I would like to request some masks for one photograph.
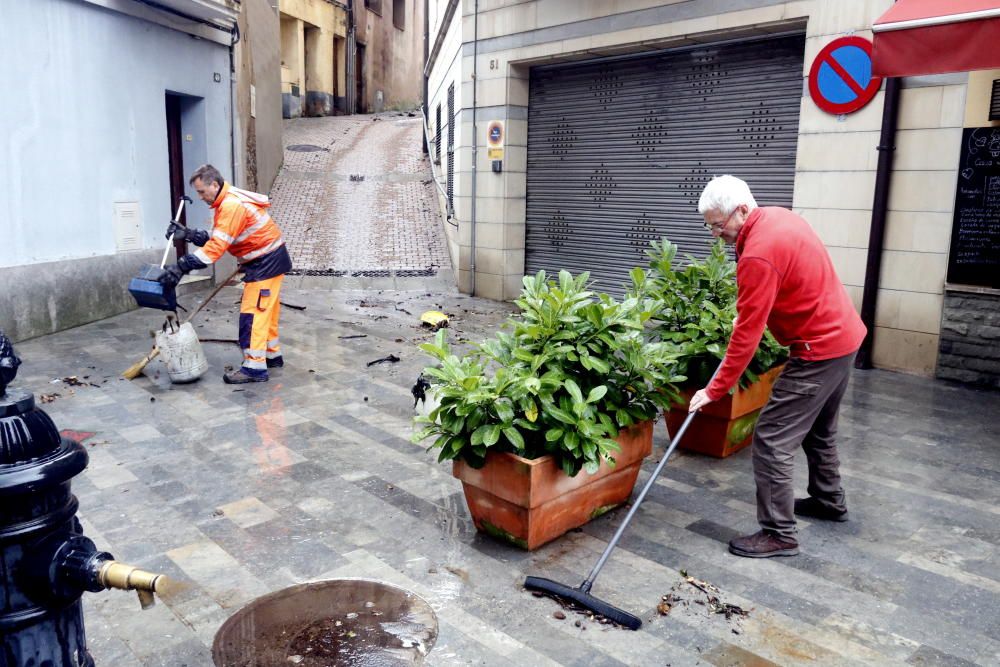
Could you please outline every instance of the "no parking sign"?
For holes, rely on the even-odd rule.
[[[859,110],[874,98],[881,85],[881,78],[872,75],[872,43],[861,37],[850,36],[836,39],[822,49],[813,62],[809,76],[809,86],[810,96],[819,108],[831,114],[845,114]]]

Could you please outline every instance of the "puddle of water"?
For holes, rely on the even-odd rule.
[[[420,665],[437,638],[437,621],[433,611],[424,600],[409,592],[382,582],[360,579],[339,579],[298,585],[257,599],[225,622],[215,637],[213,658],[217,667],[279,667],[285,665],[304,667],[333,667],[337,666],[382,667]]]

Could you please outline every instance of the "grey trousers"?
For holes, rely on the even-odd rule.
[[[807,457],[809,471],[808,494],[835,511],[847,511],[839,471],[839,459],[835,443],[839,406],[847,387],[856,352],[842,357],[819,362],[790,358],[774,386],[771,398],[762,410],[753,436],[752,449],[753,468],[755,477],[758,521],[763,529],[793,538],[797,530],[794,512],[793,466],[795,453],[801,445]]]

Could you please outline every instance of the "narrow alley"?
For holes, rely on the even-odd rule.
[[[342,116],[285,121],[285,163],[272,189],[272,211],[284,231],[295,266],[294,275],[325,276],[387,276],[389,271],[402,276],[435,276],[439,271],[450,272],[451,264],[446,251],[429,164],[419,149],[422,133],[420,116],[411,112],[361,116]]]

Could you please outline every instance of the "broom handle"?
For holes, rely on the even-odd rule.
[[[204,306],[216,296],[223,287],[239,273],[239,267],[223,281],[219,283],[213,291],[182,323],[187,323],[202,310]],[[159,355],[160,351],[158,346],[154,345],[150,352],[140,361],[136,375],[151,361]],[[132,380],[132,377],[127,378]]]
[[[162,269],[165,265],[166,260],[173,241],[173,233],[171,233],[168,238],[165,250],[161,261],[160,268]],[[174,222],[178,224],[183,211],[185,199],[181,197]]]
[[[648,492],[665,466],[670,456],[684,435],[686,431],[698,412],[690,412],[675,436],[671,440],[669,447],[643,488],[598,561],[580,587],[583,592],[589,593],[594,581],[621,537]],[[719,366],[713,374],[712,379],[716,376],[721,365],[721,361]]]
[[[241,267],[238,266],[225,280],[221,281],[204,301],[192,312],[184,320],[182,324],[189,322],[220,292],[222,288],[226,286],[232,279],[236,277],[239,272]]]

